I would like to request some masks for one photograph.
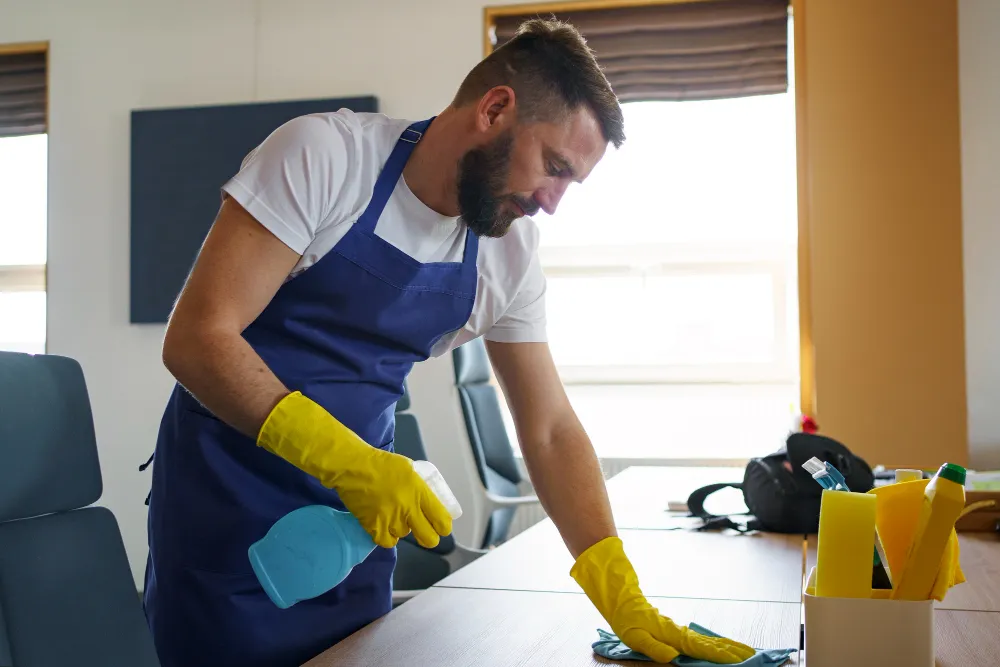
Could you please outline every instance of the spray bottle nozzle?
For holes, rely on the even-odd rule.
[[[804,463],[802,467],[825,489],[849,491],[844,477],[835,467],[828,462],[823,462],[816,457],[812,457]]]

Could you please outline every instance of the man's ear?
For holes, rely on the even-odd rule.
[[[512,125],[516,114],[516,97],[513,89],[508,86],[496,86],[483,95],[477,107],[476,120],[478,130],[482,132],[490,132],[496,126],[504,127]]]

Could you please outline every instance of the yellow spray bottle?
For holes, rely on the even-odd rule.
[[[942,466],[926,486],[918,520],[907,556],[892,593],[892,599],[909,600],[926,600],[930,598],[952,531],[965,505],[965,490],[966,470],[962,466],[947,463]]]

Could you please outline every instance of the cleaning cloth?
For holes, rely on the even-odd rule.
[[[613,633],[598,629],[600,639],[593,643],[592,647],[597,654],[605,658],[615,660],[629,660],[652,661],[643,654],[630,649]],[[758,650],[755,655],[734,667],[776,667],[785,663],[788,659],[798,649],[779,649],[775,650]],[[669,663],[678,667],[708,667],[718,664],[681,655]],[[715,633],[694,623],[690,623],[688,627],[700,634],[713,637],[720,637]]]

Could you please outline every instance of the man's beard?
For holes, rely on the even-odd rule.
[[[502,208],[505,202],[517,203],[526,213],[532,214],[538,207],[513,195],[502,194],[507,182],[513,145],[513,133],[508,129],[489,144],[471,149],[460,159],[458,171],[458,200],[460,215],[472,232],[481,237],[503,237],[520,214]]]

